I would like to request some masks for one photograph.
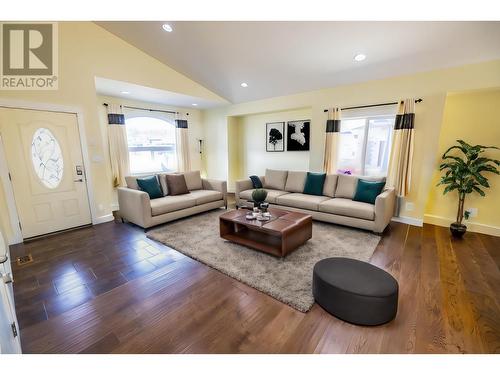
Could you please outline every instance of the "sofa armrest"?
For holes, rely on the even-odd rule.
[[[394,188],[389,188],[377,196],[375,203],[375,215],[374,232],[378,233],[382,233],[387,225],[389,224],[395,212],[396,196]]]
[[[143,191],[121,187],[117,189],[118,194],[119,210],[120,216],[124,219],[142,227],[146,229],[149,225],[151,220],[151,208],[149,195]]]
[[[242,191],[253,189],[253,185],[251,180],[249,179],[245,179],[243,180],[237,180],[235,183],[235,196],[237,203],[240,198],[239,195]]]
[[[224,202],[227,208],[227,181],[212,179],[202,179],[202,183],[203,189],[208,190],[212,190],[221,192],[223,196]]]

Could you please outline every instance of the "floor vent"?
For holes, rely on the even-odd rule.
[[[16,261],[18,266],[24,265],[29,263],[33,262],[33,258],[31,254],[29,254],[24,256],[18,257],[17,257]]]

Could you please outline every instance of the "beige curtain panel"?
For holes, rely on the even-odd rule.
[[[107,108],[108,114],[108,133],[109,149],[111,165],[113,187],[126,186],[125,176],[129,174],[130,169],[129,156],[124,114],[120,105],[112,104],[108,104]]]
[[[176,148],[177,158],[178,172],[186,172],[191,170],[188,134],[188,121],[184,119],[175,119],[176,129]]]
[[[323,168],[324,172],[329,174],[337,172],[337,166],[338,150],[340,133],[341,113],[341,108],[332,108],[328,110],[328,117],[326,125],[326,133]]]
[[[414,130],[415,108],[415,100],[411,98],[399,102],[398,110],[395,121],[390,159],[389,164],[387,180],[387,185],[395,187],[398,197],[404,197],[409,193],[411,181],[411,175],[414,144]]]

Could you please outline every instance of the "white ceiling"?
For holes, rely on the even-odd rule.
[[[141,101],[150,103],[154,103],[179,107],[206,109],[227,104],[220,101],[214,101],[201,98],[163,90],[139,85],[100,77],[95,78],[96,91],[99,95],[118,97],[126,99]]]
[[[104,28],[230,101],[236,103],[382,78],[496,59],[500,59],[500,22],[274,22],[168,22],[174,29],[170,34],[162,30],[162,22],[97,22]],[[356,53],[367,54],[367,59],[360,63],[354,63],[353,58]],[[249,86],[245,89],[239,85],[246,81]]]

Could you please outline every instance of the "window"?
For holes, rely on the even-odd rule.
[[[59,143],[50,130],[45,128],[39,128],[34,133],[31,146],[32,161],[35,172],[40,180],[46,188],[55,189],[59,185],[62,179],[64,170],[64,165],[62,153]]]
[[[342,119],[339,144],[338,169],[342,171],[347,170],[356,175],[379,176],[385,176],[387,173],[392,137],[392,131],[394,124],[395,116],[374,116],[372,117],[363,117]]]
[[[150,173],[157,172],[168,172],[176,170],[177,166],[175,139],[175,125],[168,121],[152,117],[132,117],[126,119],[126,126],[130,163],[130,170],[132,174]]]

